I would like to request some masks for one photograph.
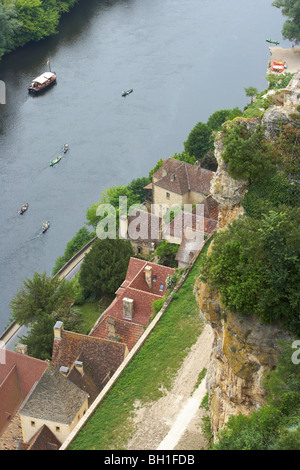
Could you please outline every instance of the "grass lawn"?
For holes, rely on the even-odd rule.
[[[193,288],[200,264],[207,249],[207,244],[179,291],[174,295],[174,299],[168,307],[159,322],[149,336],[145,343],[126,368],[115,384],[102,401],[96,410],[68,448],[72,450],[107,450],[126,449],[127,442],[134,432],[134,425],[132,419],[135,401],[139,399],[142,404],[159,399],[162,395],[161,386],[169,390],[184,359],[202,331],[204,325],[200,318],[199,311],[193,292]]]
[[[94,302],[87,302],[82,305],[75,305],[82,313],[82,317],[83,323],[82,325],[83,329],[83,334],[88,335],[97,320],[102,313],[110,304],[113,300],[113,298],[103,297],[100,301]]]

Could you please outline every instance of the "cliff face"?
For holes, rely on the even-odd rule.
[[[207,284],[198,282],[195,287],[196,296],[202,317],[211,324],[214,332],[214,343],[206,380],[209,397],[212,431],[215,439],[231,415],[242,414],[248,415],[264,403],[264,391],[262,387],[262,381],[264,374],[276,365],[276,357],[279,352],[278,340],[287,340],[292,337],[279,327],[272,325],[264,325],[257,321],[254,316],[244,317],[232,312],[226,311],[219,298],[218,293],[211,291]]]
[[[284,331],[279,326],[262,324],[253,316],[242,317],[237,314],[226,310],[222,304],[218,293],[211,290],[207,284],[199,281],[195,285],[195,294],[202,317],[211,324],[214,332],[214,343],[210,363],[207,374],[207,386],[209,393],[212,432],[215,438],[228,420],[230,416],[241,413],[248,415],[264,404],[265,394],[262,385],[262,381],[264,374],[275,366],[280,347],[277,341],[282,340],[286,341],[292,339],[291,335]],[[219,221],[218,230],[222,230],[242,213],[241,201],[247,189],[247,182],[234,180],[227,172],[227,167],[221,156],[224,149],[221,132],[215,140],[215,156],[218,162],[218,169],[211,185],[212,196],[219,202]],[[295,75],[294,79],[290,87],[285,91],[281,106],[272,106],[264,114],[262,121],[267,139],[277,136],[281,125],[293,121],[288,114],[294,113],[300,101],[300,73]]]

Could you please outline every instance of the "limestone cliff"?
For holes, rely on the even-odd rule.
[[[213,326],[214,334],[214,344],[207,375],[212,431],[215,439],[228,420],[230,416],[242,413],[248,415],[263,404],[265,397],[262,382],[264,374],[275,366],[279,349],[278,340],[288,340],[293,338],[278,325],[264,325],[253,316],[242,317],[235,313],[226,310],[222,304],[218,293],[211,290],[207,284],[197,281],[195,285],[195,293],[202,317]],[[218,162],[218,169],[211,185],[212,196],[219,202],[219,223],[218,230],[223,229],[243,212],[241,201],[247,189],[247,182],[234,180],[228,173],[226,164],[222,159],[222,153],[224,149],[221,131],[215,141],[215,156]],[[277,136],[281,125],[292,121],[300,101],[300,73],[298,73],[283,94],[281,105],[271,106],[264,114],[262,121],[267,139]]]

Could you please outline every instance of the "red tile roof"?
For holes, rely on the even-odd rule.
[[[39,380],[47,367],[47,362],[7,350],[5,350],[5,363],[0,363],[0,434],[3,432],[23,401],[27,396],[35,383]]]
[[[123,319],[123,300],[125,297],[133,300],[133,315],[132,322],[140,325],[147,326],[152,312],[152,302],[164,296],[166,289],[166,278],[174,273],[175,269],[131,257],[130,260],[126,277],[124,281],[116,293],[117,297],[103,314],[100,321],[106,316],[110,316],[117,319]],[[145,280],[145,267],[151,267],[152,287],[149,287]],[[91,333],[93,335],[99,323]]]
[[[214,176],[214,172],[200,167],[199,163],[192,165],[188,163],[180,161],[170,157],[152,176],[153,184],[167,190],[168,191],[183,195],[190,191],[197,192],[203,194],[210,194],[210,185],[211,181]]]
[[[118,318],[108,315],[103,317],[97,326],[90,335],[95,336],[100,338],[107,339],[112,339],[111,333],[114,328],[115,334],[117,338],[120,338],[121,342],[126,344],[130,352],[131,350],[145,331],[143,326],[138,324],[133,323],[132,321]]]
[[[88,335],[84,335],[68,331],[62,329],[61,334],[61,339],[54,339],[52,358],[52,365],[55,369],[59,370],[61,366],[69,367],[69,375],[66,376],[77,386],[91,395],[92,401],[100,392],[123,361],[128,352],[127,346],[121,342],[111,341],[101,338]],[[74,367],[75,360],[83,363],[84,375],[82,378],[76,371]]]

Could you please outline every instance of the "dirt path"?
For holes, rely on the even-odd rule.
[[[135,434],[128,444],[127,450],[170,450],[175,449],[188,450],[199,449],[205,446],[205,441],[201,434],[200,426],[201,424],[201,418],[205,412],[199,406],[206,392],[204,379],[196,391],[193,390],[201,371],[208,366],[213,342],[213,332],[210,326],[206,325],[203,330],[197,341],[192,347],[181,367],[170,391],[165,391],[165,395],[156,402],[150,403],[146,406],[141,407],[139,403],[136,403],[136,409],[134,418],[136,425],[136,430]]]

